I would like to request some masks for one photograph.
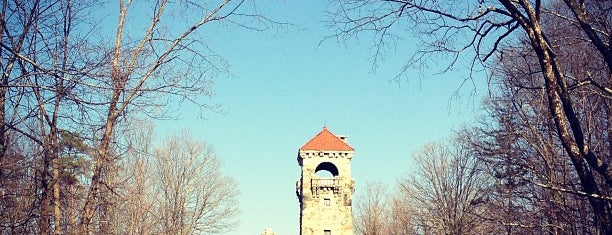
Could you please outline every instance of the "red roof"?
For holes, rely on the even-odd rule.
[[[332,133],[331,133],[325,126],[321,132],[320,132],[303,146],[299,150],[307,150],[328,151],[354,151],[354,149],[346,143],[344,142],[338,137]]]

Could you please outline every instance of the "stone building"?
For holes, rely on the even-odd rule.
[[[351,176],[351,160],[354,154],[354,149],[348,145],[347,136],[336,136],[325,127],[319,133],[299,149],[297,160],[301,168],[301,177],[297,182],[296,193],[300,203],[300,235],[353,235],[352,214],[351,202],[354,189],[354,180]],[[327,173],[327,176],[320,173]]]

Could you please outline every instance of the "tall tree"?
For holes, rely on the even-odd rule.
[[[103,96],[95,98],[105,101],[101,107],[106,110],[99,122],[102,126],[96,149],[94,167],[90,185],[81,214],[81,233],[88,233],[93,219],[96,214],[97,205],[105,200],[105,195],[111,193],[108,182],[114,171],[113,168],[117,158],[112,145],[118,123],[131,110],[137,110],[148,115],[158,116],[164,105],[165,100],[159,98],[170,96],[178,100],[193,102],[201,108],[211,108],[200,97],[210,95],[210,76],[218,72],[224,72],[224,68],[216,56],[210,56],[204,41],[198,40],[196,32],[216,22],[230,22],[239,26],[259,29],[265,27],[269,21],[257,14],[241,13],[244,4],[243,0],[235,2],[228,0],[202,4],[194,2],[175,3],[164,0],[153,1],[149,6],[151,10],[147,28],[142,32],[130,32],[130,22],[142,21],[131,16],[137,6],[131,1],[120,0],[116,33],[114,37],[109,66],[105,68],[109,73],[101,77],[99,83],[110,85],[99,92]],[[168,26],[173,20],[174,15],[176,20],[187,22],[181,26]],[[187,11],[193,14],[181,14]]]
[[[74,94],[74,89],[81,75],[74,72],[89,64],[90,61],[77,55],[76,51],[82,42],[81,37],[72,35],[75,22],[82,16],[79,9],[87,6],[87,2],[57,1],[3,1],[0,17],[3,29],[0,42],[2,57],[2,86],[0,96],[2,127],[0,127],[0,149],[0,163],[9,151],[6,144],[11,142],[10,139],[22,135],[40,149],[32,154],[40,159],[33,161],[37,174],[37,188],[39,203],[37,215],[39,233],[49,233],[62,234],[62,209],[60,203],[60,179],[59,168],[61,123],[70,122],[73,117],[70,110],[81,105],[71,98]],[[5,179],[2,175],[4,170],[0,164],[0,178]],[[5,184],[0,182],[0,189]]]
[[[346,0],[339,3],[333,17],[339,37],[349,37],[364,32],[374,32],[376,45],[380,48],[391,40],[395,40],[394,28],[408,29],[417,33],[422,41],[421,47],[408,61],[403,70],[408,70],[411,66],[426,62],[432,54],[443,53],[452,57],[449,68],[453,66],[461,56],[472,56],[472,67],[492,57],[503,58],[502,47],[516,43],[523,43],[535,56],[546,100],[546,112],[552,118],[556,135],[576,173],[583,191],[587,195],[597,195],[587,198],[599,227],[605,233],[612,233],[612,204],[601,197],[608,197],[608,189],[612,187],[612,169],[609,165],[609,150],[602,154],[594,150],[596,146],[586,132],[588,126],[581,120],[575,98],[571,96],[572,81],[568,76],[568,72],[556,55],[561,47],[556,47],[551,39],[551,32],[544,27],[543,15],[550,15],[564,20],[579,30],[593,57],[607,67],[603,81],[609,81],[612,73],[612,62],[610,54],[612,50],[611,1],[586,1],[564,0],[562,9],[556,2],[544,3],[539,0],[456,1],[447,2],[435,1],[387,1],[383,0],[361,1]],[[609,84],[600,84],[591,76],[580,80],[609,97],[612,93]],[[520,36],[524,36],[524,41],[519,40]]]
[[[211,95],[210,88],[212,78],[226,71],[226,63],[208,47],[200,32],[221,22],[249,29],[263,30],[272,22],[258,14],[253,3],[225,0],[208,3],[160,1],[135,2],[128,0],[117,1],[118,9],[115,33],[105,33],[100,25],[90,23],[96,15],[89,13],[111,4],[84,0],[33,1],[2,1],[0,16],[0,47],[2,76],[0,84],[0,190],[2,215],[8,215],[18,208],[16,202],[28,202],[27,215],[15,219],[3,217],[1,226],[15,232],[62,233],[68,228],[81,234],[106,233],[118,227],[112,218],[122,182],[118,181],[119,163],[125,151],[125,138],[117,134],[131,118],[159,117],[167,114],[166,103],[191,101],[201,110],[213,108],[204,98]],[[63,138],[65,133],[71,133],[90,147],[76,154],[68,154]],[[29,163],[24,169],[19,169],[13,162]],[[67,202],[65,195],[74,200]],[[138,28],[145,21],[145,28]],[[78,220],[78,230],[74,225]]]
[[[527,199],[531,203],[520,209],[533,213],[520,213],[529,216],[516,217],[516,221],[511,223],[554,231],[576,231],[576,233],[596,233],[590,229],[598,227],[593,223],[593,218],[587,219],[592,211],[581,209],[587,198],[580,199],[577,195],[587,196],[580,187],[578,175],[571,169],[572,163],[565,152],[555,129],[553,118],[547,110],[547,99],[537,57],[530,49],[524,37],[520,37],[523,42],[503,49],[503,58],[498,59],[498,65],[492,68],[492,87],[498,91],[485,101],[487,117],[479,127],[480,137],[475,146],[484,161],[491,165],[492,169],[508,172],[492,173],[506,184],[502,186],[513,199]],[[555,15],[542,15],[543,28],[548,32],[552,47],[556,50],[555,56],[565,70],[570,83],[569,92],[571,98],[577,102],[576,111],[585,128],[584,132],[593,147],[592,151],[606,158],[610,149],[609,132],[609,120],[610,100],[602,88],[609,85],[607,67],[584,39],[575,25]],[[595,177],[596,181],[602,185],[602,195],[590,195],[602,198],[611,193],[602,177]],[[508,208],[522,206],[508,198]],[[549,7],[564,8],[561,4]],[[524,195],[517,195],[522,192],[532,192]],[[556,203],[550,203],[552,197]],[[512,216],[518,213],[507,213]],[[504,219],[512,220],[511,216]]]
[[[606,185],[604,177],[595,175],[594,179],[601,187],[602,195],[588,195],[581,189],[579,176],[571,169],[572,161],[567,156],[557,132],[553,116],[548,111],[544,81],[542,77],[537,55],[531,51],[525,36],[520,36],[521,42],[503,49],[503,58],[498,59],[497,66],[492,68],[493,76],[492,85],[497,92],[488,99],[485,106],[489,117],[479,128],[483,136],[478,147],[488,163],[500,166],[495,169],[507,169],[508,173],[498,172],[497,176],[507,183],[503,186],[514,199],[529,203],[516,203],[507,206],[519,207],[524,204],[522,217],[518,217],[514,224],[541,229],[539,233],[543,232],[572,231],[576,233],[597,233],[597,226],[592,215],[593,211],[584,209],[588,196],[610,201],[606,195],[611,195],[610,187]],[[610,128],[609,124],[610,96],[606,94],[605,87],[610,87],[609,72],[605,63],[581,32],[579,26],[549,11],[541,17],[542,27],[548,34],[551,46],[555,51],[555,58],[564,69],[569,83],[569,94],[576,103],[575,109],[593,152],[609,161],[610,142],[609,138]],[[568,12],[563,3],[558,2],[547,6],[555,12]]]

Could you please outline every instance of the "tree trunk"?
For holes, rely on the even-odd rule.
[[[90,234],[90,227],[91,221],[95,213],[95,203],[99,202],[100,187],[103,179],[104,169],[107,163],[107,157],[110,145],[110,140],[113,134],[115,122],[117,117],[115,109],[117,103],[119,99],[119,92],[115,90],[110,106],[107,121],[105,127],[105,131],[97,151],[95,154],[95,164],[90,186],[81,215],[81,220],[79,229],[81,234]]]
[[[554,58],[547,42],[535,18],[531,18],[531,25],[524,26],[531,41],[532,46],[538,57],[544,78],[549,110],[552,116],[559,136],[562,144],[569,156],[579,177],[584,191],[589,194],[594,194],[601,195],[601,192],[595,179],[588,165],[585,161],[585,155],[582,150],[589,147],[580,148],[577,139],[581,139],[583,134],[579,124],[579,120],[574,110],[570,97],[562,94],[567,93],[567,88],[565,85],[565,78]],[[610,214],[608,202],[589,197],[588,200],[592,207],[598,224],[605,234],[610,234],[612,231]],[[570,127],[575,123],[574,128]],[[591,151],[587,154],[594,154]]]
[[[69,211],[70,226],[71,234],[78,234],[76,224],[77,226],[76,219],[76,208],[75,195],[76,191],[73,184],[70,184],[69,188],[70,194],[70,200],[69,198],[70,204],[70,213]]]
[[[49,213],[50,203],[50,190],[48,177],[49,167],[49,158],[48,154],[43,154],[42,169],[40,173],[41,177],[41,198],[40,209],[39,224],[38,222],[39,228],[39,234],[44,235],[48,235],[50,212]]]
[[[53,167],[53,188],[54,210],[54,234],[59,235],[63,234],[62,229],[62,225],[61,220],[62,216],[61,211],[60,188],[59,165],[59,160],[56,156],[52,161]]]

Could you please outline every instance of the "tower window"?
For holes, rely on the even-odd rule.
[[[324,230],[324,235],[331,235],[331,230]]]
[[[315,174],[320,172],[324,172],[330,174],[332,175],[329,177],[335,177],[339,175],[339,171],[338,169],[333,163],[329,162],[322,162],[317,166],[315,170]]]
[[[326,206],[330,206],[331,204],[331,200],[328,198],[324,198],[324,205]]]

